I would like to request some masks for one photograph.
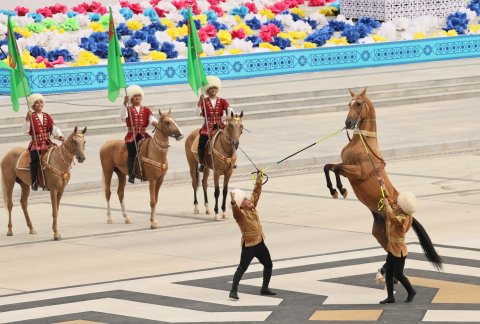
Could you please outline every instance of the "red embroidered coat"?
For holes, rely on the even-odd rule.
[[[32,117],[30,121],[30,126],[29,135],[33,138],[29,144],[28,149],[30,151],[36,150],[45,151],[50,147],[55,145],[50,139],[54,122],[50,115],[43,113],[43,124],[40,120],[37,113],[33,112]],[[36,143],[34,137],[34,132],[36,136]]]
[[[204,101],[206,107],[208,124],[208,129],[205,121],[199,133],[205,135],[209,135],[208,130],[210,130],[210,136],[213,136],[214,132],[215,124],[218,125],[218,129],[224,129],[225,125],[222,120],[222,115],[223,117],[224,112],[227,112],[229,105],[226,99],[217,97],[215,107],[213,107],[212,103],[208,97]],[[198,105],[201,109],[201,116],[203,117],[205,116],[204,109],[204,104],[202,103],[203,99],[200,99]]]
[[[139,134],[144,138],[148,138],[152,137],[145,131],[148,126],[149,124],[149,119],[153,112],[147,107],[141,106],[139,112],[133,107],[128,107],[128,115],[126,119],[126,124],[128,128],[128,131],[125,137],[125,142],[129,143],[133,142],[137,134]],[[132,125],[132,120],[133,122],[133,128]]]

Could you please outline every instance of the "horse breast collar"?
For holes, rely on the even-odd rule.
[[[223,130],[220,130],[216,132],[212,141],[212,146],[211,144],[212,150],[212,152],[221,160],[225,163],[230,164],[235,163],[237,156],[236,151],[234,151],[234,153],[232,157],[227,157],[222,154],[214,147],[217,137]]]
[[[367,131],[367,130],[354,129],[353,134],[356,135],[362,135],[368,137],[375,137],[377,136],[376,132]]]

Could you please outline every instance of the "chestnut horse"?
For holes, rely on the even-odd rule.
[[[214,220],[219,220],[218,209],[218,199],[220,194],[219,183],[220,175],[224,176],[223,186],[222,215],[222,219],[227,219],[226,208],[226,199],[228,192],[228,186],[229,180],[233,172],[233,168],[237,157],[236,150],[239,144],[239,138],[242,133],[243,127],[242,123],[243,111],[239,115],[231,113],[227,118],[225,129],[217,131],[208,143],[205,155],[205,168],[203,173],[202,184],[204,196],[204,203],[206,210],[206,214],[210,214],[207,192],[209,172],[211,168],[214,172],[215,200],[215,206],[214,208],[215,214]],[[192,147],[193,143],[197,144],[200,129],[194,129],[187,138],[185,142],[185,150],[190,172],[194,194],[194,213],[199,214],[197,195],[197,190],[199,182],[199,174],[197,170],[198,164],[198,159],[197,146]]]
[[[170,116],[170,111],[164,115],[159,109],[160,117],[154,133],[153,138],[149,138],[139,142],[139,155],[141,162],[141,172],[143,179],[149,181],[150,201],[151,210],[150,215],[151,229],[158,228],[156,217],[156,206],[158,199],[158,193],[168,169],[167,153],[169,146],[169,137],[173,137],[178,141],[183,138],[183,133],[172,116]],[[112,224],[110,204],[111,190],[110,191],[112,177],[114,172],[118,175],[118,185],[117,194],[120,202],[123,215],[126,224],[130,224],[131,222],[127,215],[126,209],[124,203],[124,191],[126,183],[127,167],[126,163],[127,159],[127,152],[124,140],[110,140],[103,145],[100,150],[100,157],[103,173],[103,180],[105,195],[107,202],[107,223]]]
[[[329,171],[334,171],[336,179],[336,186],[345,199],[348,191],[343,187],[340,176],[347,177],[357,198],[371,211],[373,218],[372,234],[385,250],[387,246],[387,238],[385,224],[386,215],[384,211],[379,211],[379,202],[382,197],[382,191],[378,178],[383,179],[386,191],[396,203],[398,192],[390,181],[385,170],[385,163],[380,150],[377,139],[376,115],[374,105],[366,95],[366,88],[360,94],[350,93],[352,98],[349,104],[349,111],[345,123],[346,129],[355,130],[351,141],[343,148],[341,153],[342,163],[336,164],[325,164],[324,169],[327,185],[333,198],[338,198],[337,190],[332,187]],[[427,233],[421,224],[414,218],[412,226],[416,233],[423,250],[428,260],[438,269],[442,267],[441,258],[437,253]]]
[[[86,159],[84,154],[85,146],[85,135],[87,128],[79,133],[76,126],[74,130],[59,147],[52,147],[49,152],[42,157],[42,167],[46,185],[40,175],[39,187],[48,189],[50,193],[52,208],[54,240],[60,240],[61,236],[57,227],[57,220],[60,203],[64,190],[70,179],[70,171],[74,156],[80,164]],[[28,154],[25,148],[18,147],[10,150],[4,157],[1,162],[2,180],[2,187],[4,202],[8,211],[9,219],[7,236],[13,236],[12,227],[11,214],[13,206],[12,197],[15,182],[19,183],[21,187],[21,197],[20,202],[28,226],[30,230],[30,234],[36,234],[29,216],[28,209],[28,199],[30,191],[31,177],[28,167],[24,168],[17,168],[17,164],[22,153]],[[29,162],[24,164],[28,166]]]

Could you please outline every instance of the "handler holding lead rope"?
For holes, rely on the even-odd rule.
[[[267,295],[271,296],[277,294],[269,289],[269,284],[272,274],[273,265],[269,251],[264,241],[265,237],[256,208],[261,193],[262,183],[262,172],[258,170],[255,186],[252,194],[249,198],[241,189],[236,189],[231,192],[231,202],[233,215],[242,233],[241,243],[242,249],[240,263],[234,275],[232,286],[229,296],[231,299],[238,300],[238,289],[239,283],[243,275],[249,266],[255,256],[264,267],[263,274],[263,283],[260,291],[261,295]]]

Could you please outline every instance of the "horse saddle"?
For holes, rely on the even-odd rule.
[[[198,147],[200,135],[197,135],[194,140],[191,146],[191,152],[195,154],[198,154]],[[206,148],[207,146],[208,148],[207,154],[210,154],[212,150],[210,144],[209,146],[210,139],[209,139],[206,144]]]
[[[145,181],[146,179],[143,175],[140,169],[139,162],[138,164],[139,158],[140,157],[141,157],[143,152],[146,147],[147,146],[144,146],[145,141],[151,139],[142,139],[137,142],[138,151],[138,155],[134,163],[135,177],[140,180]],[[121,161],[125,168],[125,170],[127,170],[127,166],[128,152],[126,146],[127,145],[124,145],[121,150],[120,155]],[[127,172],[124,173],[127,174]]]
[[[19,157],[17,161],[16,168],[18,170],[26,171],[30,171],[30,162],[31,164],[30,152],[26,149]],[[48,163],[50,159],[50,155],[54,147],[52,146],[46,151],[41,152],[41,154],[40,158],[43,163]],[[38,168],[37,175],[37,182],[40,187],[45,187],[43,182],[43,178],[41,176],[41,172],[40,168]]]

